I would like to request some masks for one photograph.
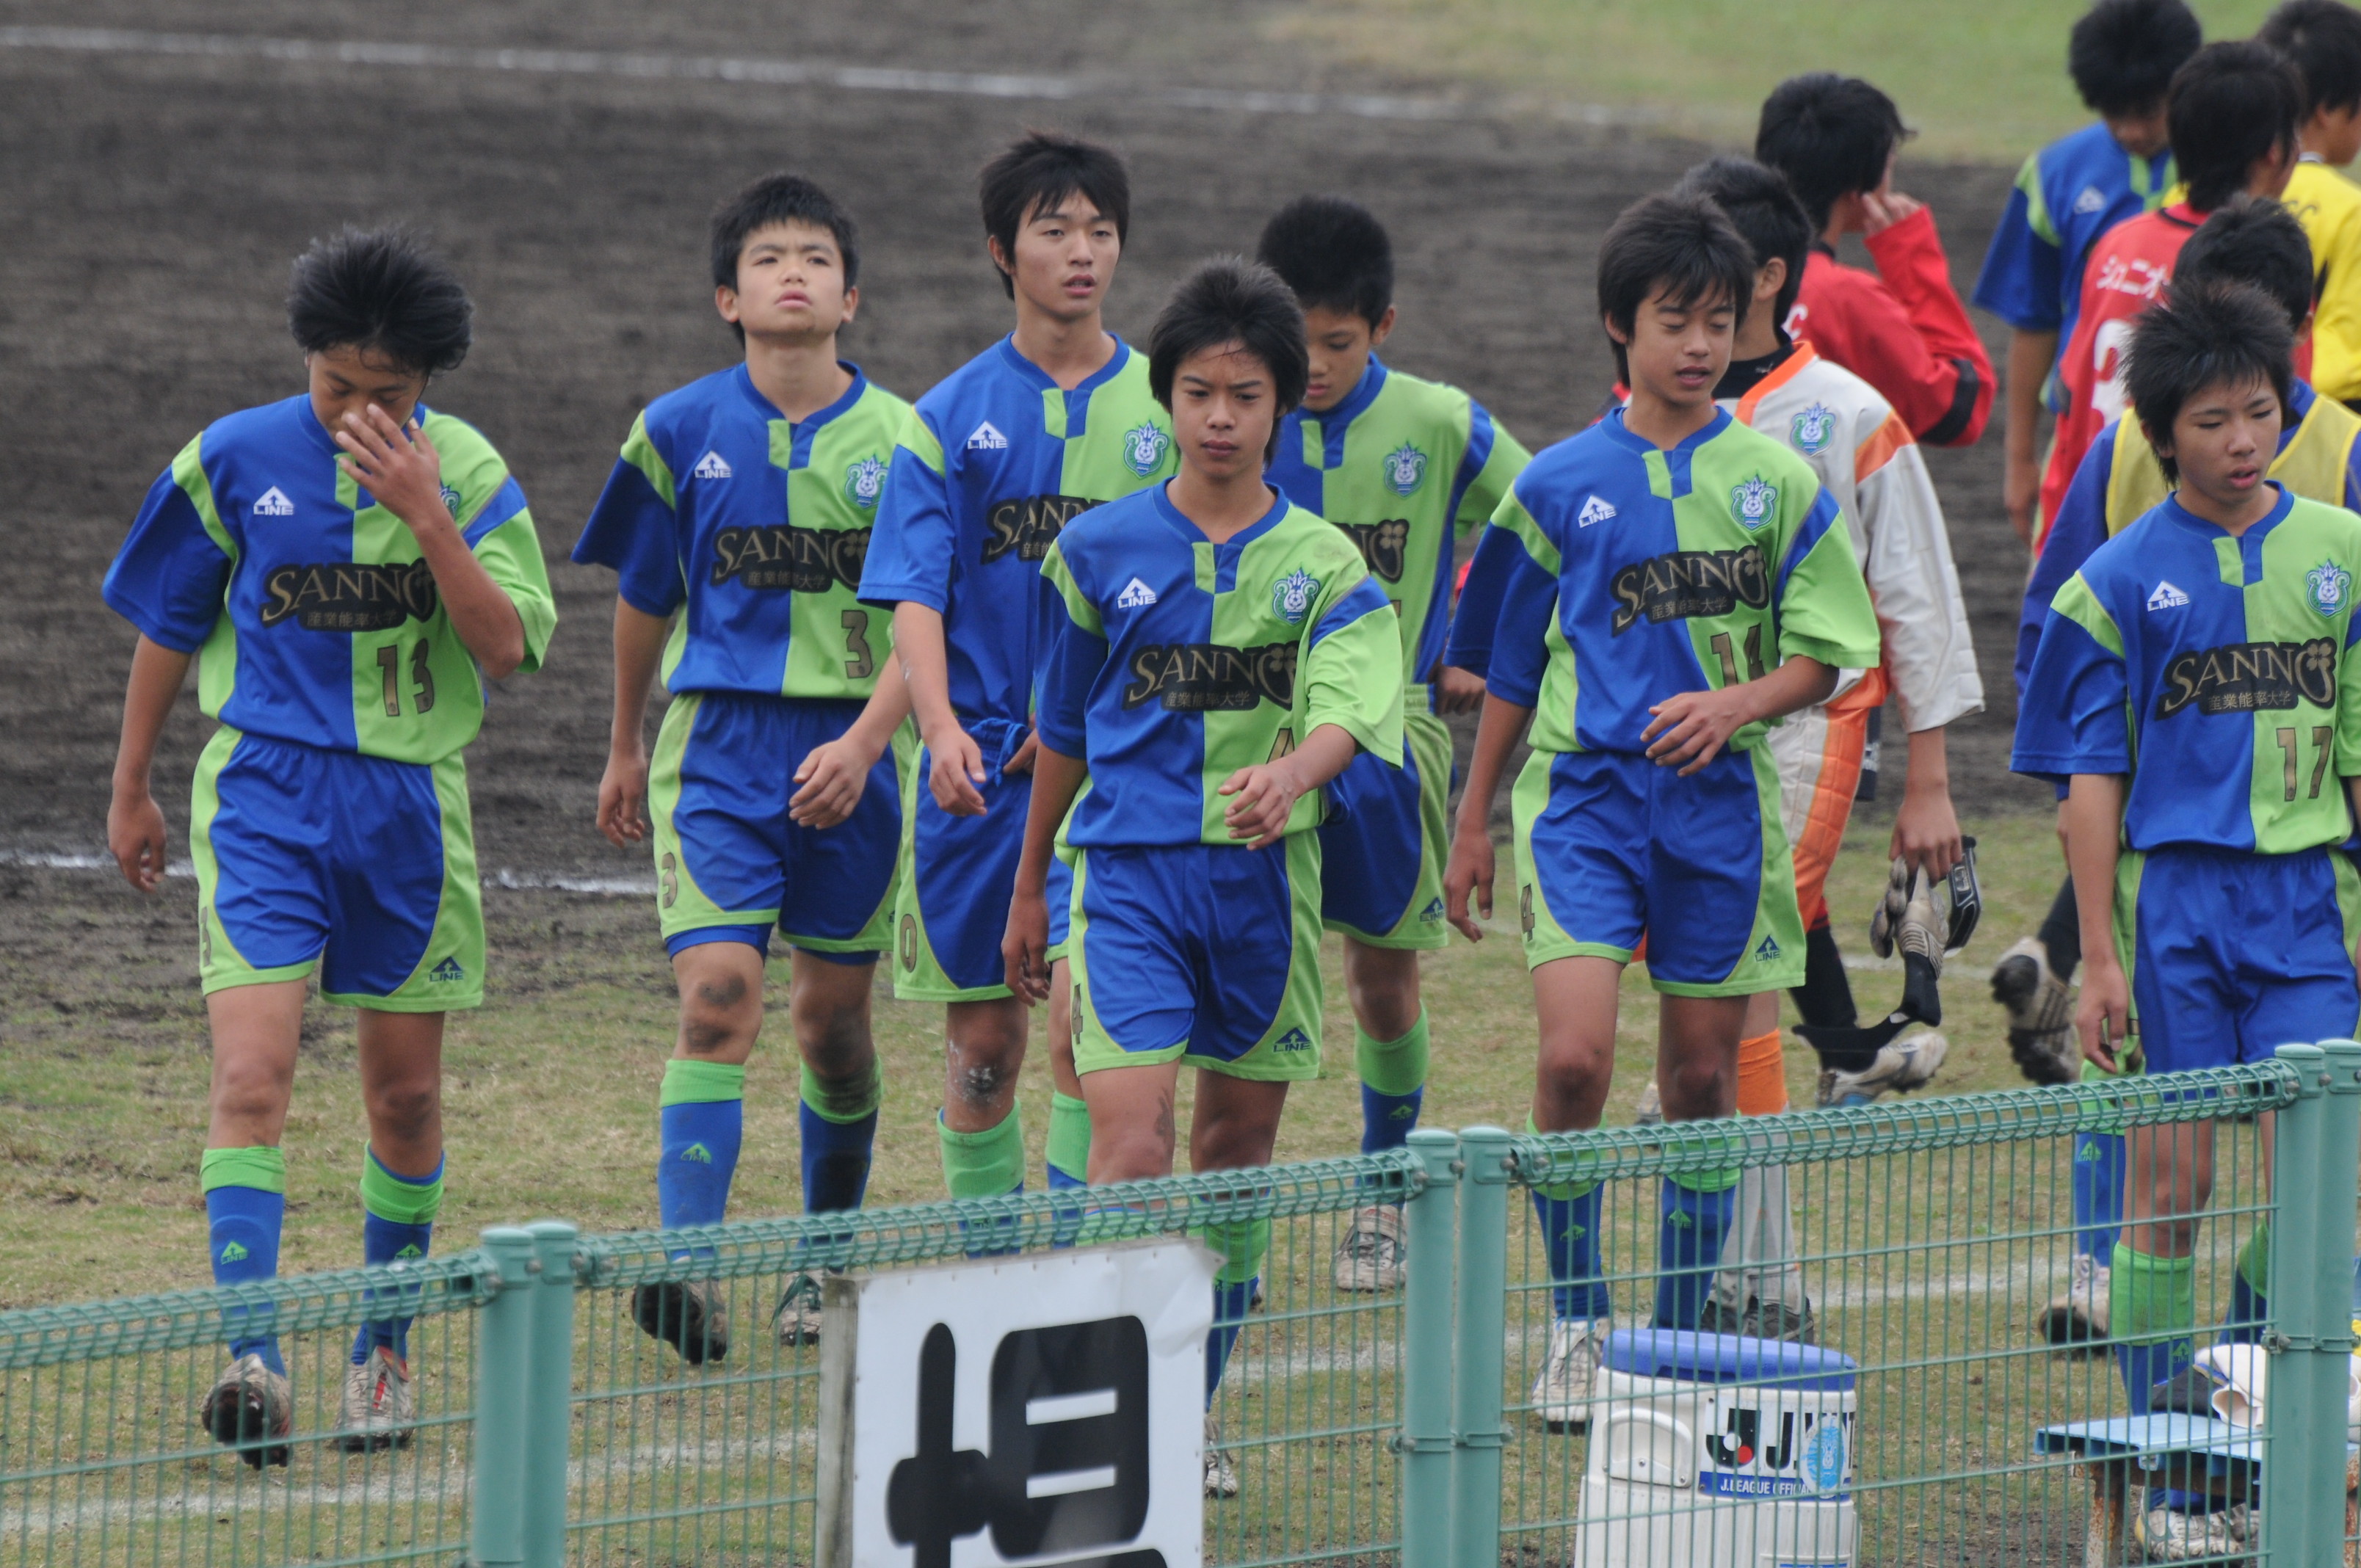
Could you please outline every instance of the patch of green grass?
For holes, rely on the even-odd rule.
[[[13,873],[0,905],[14,926],[0,951],[0,1200],[16,1222],[0,1233],[0,1307],[31,1305],[206,1283],[204,1216],[196,1181],[210,1056],[188,941],[193,894],[187,881],[170,883],[160,908],[87,875]],[[451,1020],[445,1050],[445,1121],[451,1171],[439,1245],[465,1245],[485,1225],[556,1215],[598,1231],[653,1225],[657,1082],[674,1038],[675,988],[648,911],[638,900],[489,891],[491,1003]],[[1424,1116],[1430,1126],[1525,1125],[1534,1046],[1533,1003],[1507,905],[1489,940],[1433,954],[1424,971],[1436,1056]],[[291,1273],[357,1264],[362,1119],[351,1014],[316,1005],[309,1018],[287,1133],[289,1205],[281,1268]],[[1987,914],[1974,943],[1952,962],[1945,990],[1951,1057],[1938,1087],[1949,1092],[2018,1083],[1982,979],[1998,950],[2038,922],[2062,868],[2046,819],[2011,817],[1981,824]],[[887,1075],[871,1202],[928,1201],[942,1191],[934,1119],[941,1091],[940,1009],[893,1002],[881,988],[874,1020]],[[774,1021],[749,1073],[745,1144],[730,1203],[733,1217],[797,1211],[796,1077],[783,1029]],[[1356,1149],[1361,1117],[1336,943],[1329,943],[1324,1074],[1292,1092],[1277,1154],[1284,1161]],[[1864,825],[1849,840],[1829,887],[1840,940],[1855,962],[1868,961],[1865,919],[1883,877],[1885,828]],[[1642,970],[1627,973],[1609,1122],[1626,1121],[1654,1061],[1656,1006]],[[1026,1067],[1022,1098],[1037,1182],[1049,1090],[1039,1049]],[[1898,970],[1853,971],[1863,1017],[1881,1016],[1899,993]],[[1791,1040],[1787,1063],[1794,1102],[1813,1102],[1814,1058]]]
[[[2066,0],[1684,0],[1669,5],[1639,0],[1310,0],[1272,23],[1278,31],[1352,64],[1412,79],[1455,81],[1548,109],[1602,107],[1664,129],[1716,141],[1750,143],[1761,100],[1778,81],[1803,71],[1831,70],[1869,78],[1893,95],[1920,136],[1915,149],[1928,157],[2011,162],[2089,117],[2064,71],[2068,31],[2081,7]],[[2193,0],[2210,38],[2246,36],[2269,11],[2272,0]]]

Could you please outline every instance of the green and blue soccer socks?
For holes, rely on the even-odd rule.
[[[2193,1360],[2193,1332],[2196,1321],[2194,1258],[2158,1257],[2136,1251],[2119,1240],[2113,1253],[2110,1277],[2109,1325],[2117,1367],[2124,1380],[2131,1415],[2147,1414],[2152,1388],[2175,1376]]]
[[[1046,1184],[1052,1190],[1086,1187],[1091,1139],[1091,1127],[1087,1102],[1082,1099],[1053,1091],[1045,1153]]]
[[[848,1089],[830,1090],[806,1063],[802,1069],[799,1102],[800,1168],[807,1213],[857,1209],[862,1205],[870,1172],[883,1086],[883,1064],[873,1060],[868,1077]]]
[[[1213,1284],[1213,1323],[1206,1341],[1205,1382],[1206,1409],[1211,1409],[1233,1348],[1250,1309],[1260,1269],[1269,1245],[1270,1223],[1268,1219],[1211,1223],[1200,1233],[1202,1240],[1223,1258]]]
[[[1429,1019],[1424,1007],[1410,1030],[1393,1041],[1378,1041],[1356,1025],[1356,1062],[1360,1080],[1364,1124],[1360,1150],[1365,1154],[1402,1146],[1418,1122],[1430,1065]]]
[[[2231,1288],[2231,1303],[2224,1324],[2224,1339],[2235,1343],[2259,1343],[2269,1314],[2268,1294],[2270,1240],[2269,1220],[2264,1219],[2238,1254]]]
[[[364,1264],[384,1266],[423,1259],[430,1250],[433,1225],[443,1201],[445,1160],[440,1157],[433,1172],[422,1177],[402,1176],[384,1165],[372,1150],[365,1149],[360,1190],[364,1207]],[[383,1345],[406,1364],[408,1313],[362,1323],[350,1351],[354,1365],[365,1362],[372,1349]],[[389,1299],[400,1301],[401,1292],[386,1292]]]
[[[1597,1180],[1537,1186],[1531,1191],[1533,1209],[1543,1236],[1550,1277],[1554,1283],[1553,1306],[1556,1319],[1585,1321],[1609,1318],[1612,1312],[1612,1294],[1605,1280],[1599,1237],[1604,1189]]]
[[[2125,1138],[2120,1134],[2084,1132],[2076,1134],[2070,1186],[2070,1201],[2078,1250],[2103,1264],[2113,1256],[2122,1213]]]
[[[201,1181],[208,1219],[208,1245],[214,1282],[218,1285],[246,1284],[275,1277],[285,1209],[285,1161],[277,1146],[205,1149],[201,1158]],[[224,1324],[233,1359],[257,1353],[274,1372],[286,1372],[276,1337],[269,1329],[275,1309],[264,1304],[225,1309]]]
[[[1719,1184],[1720,1174],[1663,1179],[1660,1195],[1659,1272],[1654,1322],[1660,1328],[1696,1330],[1737,1207],[1737,1170],[1731,1169],[1728,1185]]]
[[[1020,1107],[1013,1105],[1007,1116],[997,1126],[974,1133],[957,1133],[937,1118],[947,1192],[953,1199],[1002,1197],[1023,1191],[1026,1160]],[[997,1255],[1016,1249],[1004,1245],[968,1248],[970,1256]],[[995,1228],[1010,1228],[1014,1222],[994,1222]]]
[[[742,1137],[744,1066],[682,1058],[668,1060],[660,1090],[661,1151],[657,1171],[660,1222],[665,1230],[710,1224],[722,1221]]]

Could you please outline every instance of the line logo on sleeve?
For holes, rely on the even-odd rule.
[[[1152,607],[1159,602],[1157,593],[1137,576],[1133,576],[1115,600],[1115,608],[1129,609]]]
[[[964,444],[965,449],[971,451],[1006,450],[1009,444],[1007,438],[988,420],[980,423],[968,436]]]
[[[1583,529],[1612,520],[1619,515],[1617,508],[1594,493],[1590,495],[1577,515],[1577,527]]]
[[[2159,582],[2146,602],[2146,609],[2151,612],[2169,609],[2184,608],[2191,603],[2190,597],[2167,579]]]
[[[1730,504],[1733,519],[1750,532],[1759,529],[1772,518],[1778,505],[1779,490],[1757,473],[1730,490]]]
[[[2306,573],[2306,587],[2312,607],[2321,616],[2333,618],[2347,607],[2350,598],[2351,573],[2332,560],[2325,560]]]
[[[1406,441],[1402,445],[1387,454],[1384,459],[1387,484],[1398,494],[1406,497],[1416,490],[1422,481],[1429,461],[1427,455]]]
[[[734,471],[730,465],[715,451],[708,450],[691,469],[692,477],[708,480],[720,480],[733,477]]]
[[[1171,438],[1164,428],[1148,420],[1126,432],[1124,440],[1126,464],[1136,475],[1144,478],[1153,475],[1160,468],[1170,445]]]
[[[291,500],[279,487],[271,486],[253,504],[252,512],[257,515],[281,517],[292,516],[295,509]]]

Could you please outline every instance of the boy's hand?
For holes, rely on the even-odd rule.
[[[979,744],[963,729],[952,724],[943,734],[925,737],[929,759],[928,785],[939,807],[952,816],[983,816],[987,810],[980,786],[987,778]]]
[[[1002,947],[1005,967],[1005,984],[1029,1006],[1047,1001],[1049,992],[1049,967],[1046,956],[1049,918],[1045,892],[1019,886],[1013,894]]]
[[[338,459],[338,465],[377,501],[414,531],[439,519],[456,524],[442,496],[439,454],[414,417],[408,426],[398,425],[380,406],[371,403],[362,413],[346,413],[343,428],[334,433],[335,442],[348,455]]]
[[[1904,221],[1922,209],[1924,203],[1903,193],[1891,190],[1890,183],[1877,190],[1861,192],[1866,235],[1875,235]]]
[[[1007,762],[1003,765],[1003,774],[1031,775],[1038,745],[1038,730],[1031,730]]]
[[[2113,1044],[2128,1040],[2130,1000],[2127,981],[2117,959],[2111,953],[2086,953],[2079,1003],[2074,1020],[2084,1057],[2110,1074],[2123,1070]],[[2137,1053],[2136,1046],[2121,1053],[2125,1058]]]
[[[1281,838],[1293,806],[1305,790],[1300,773],[1285,761],[1254,765],[1235,772],[1219,786],[1217,794],[1234,797],[1224,813],[1232,839],[1250,840],[1246,847],[1257,850]]]
[[[1436,712],[1449,714],[1471,712],[1480,709],[1486,692],[1485,679],[1461,667],[1441,664],[1436,667],[1431,687]]]
[[[1486,933],[1479,921],[1488,921],[1492,916],[1497,863],[1496,851],[1488,831],[1478,830],[1455,834],[1443,883],[1445,912],[1450,923],[1472,942],[1481,942]],[[1471,891],[1476,900],[1477,918],[1468,916]]]
[[[136,795],[118,790],[111,800],[107,828],[108,848],[129,883],[139,893],[154,894],[164,876],[168,833],[162,813],[151,795],[142,788]]]
[[[789,799],[789,819],[803,828],[827,829],[845,821],[858,806],[879,754],[849,733],[811,750],[796,770],[792,780],[800,786]]]
[[[1646,745],[1646,754],[1660,766],[1679,765],[1679,776],[1687,776],[1700,771],[1711,762],[1734,732],[1753,718],[1752,701],[1741,685],[1713,690],[1681,693],[1651,707],[1652,721],[1640,737]]]
[[[1897,812],[1888,858],[1903,860],[1926,875],[1930,882],[1944,878],[1965,856],[1964,843],[1948,789],[1913,790],[1905,786],[1905,796]]]
[[[629,751],[611,751],[599,784],[596,824],[601,834],[619,848],[629,848],[644,840],[649,829],[644,812],[647,789],[648,763],[644,746]]]

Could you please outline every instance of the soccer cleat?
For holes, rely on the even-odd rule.
[[[2046,946],[2037,938],[2025,938],[2003,953],[1991,976],[1992,995],[2009,1013],[2009,1047],[2023,1074],[2037,1084],[2074,1083],[2080,1077],[2080,1054],[2072,1031],[2073,1000],[2071,990],[2052,972]]]
[[[2048,1301],[2037,1325],[2043,1339],[2053,1347],[2063,1348],[2092,1344],[2108,1339],[2110,1270],[2089,1255],[2078,1253],[2073,1256],[2068,1289]]]
[[[724,1360],[729,1347],[728,1314],[719,1288],[713,1281],[662,1281],[635,1288],[631,1296],[631,1314],[640,1328],[653,1337],[674,1345],[691,1365]]]
[[[1821,1107],[1869,1104],[1885,1093],[1913,1091],[1931,1082],[1945,1058],[1949,1046],[1943,1035],[1928,1031],[1882,1047],[1872,1064],[1856,1071],[1824,1069],[1819,1077],[1817,1102]]]
[[[234,1447],[247,1465],[260,1471],[266,1464],[289,1465],[292,1420],[291,1387],[285,1374],[271,1370],[258,1354],[247,1354],[227,1367],[201,1402],[200,1423],[219,1443]]]
[[[1806,1299],[1800,1311],[1777,1302],[1754,1305],[1748,1312],[1743,1332],[1749,1337],[1808,1344],[1817,1343],[1817,1322],[1810,1301]]]
[[[412,1441],[416,1408],[406,1362],[395,1355],[389,1345],[373,1346],[364,1363],[347,1366],[338,1416],[339,1433],[333,1441],[335,1447],[348,1453],[361,1453],[390,1446],[407,1447]]]
[[[1407,1249],[1406,1224],[1400,1209],[1390,1206],[1372,1206],[1356,1209],[1334,1252],[1334,1282],[1336,1290],[1354,1292],[1391,1292],[1403,1284]]]
[[[1634,1125],[1642,1127],[1661,1124],[1664,1121],[1660,1091],[1653,1076],[1645,1084],[1642,1094],[1634,1109]]]
[[[1609,1320],[1558,1319],[1552,1323],[1543,1368],[1532,1387],[1531,1398],[1547,1431],[1567,1431],[1587,1426],[1590,1419],[1590,1406],[1597,1373],[1609,1329]]]
[[[1751,1333],[1750,1321],[1755,1310],[1755,1304],[1751,1297],[1745,1309],[1726,1306],[1716,1297],[1708,1299],[1701,1311],[1697,1326],[1700,1333],[1737,1336]]]
[[[1203,1431],[1203,1495],[1209,1497],[1225,1498],[1237,1497],[1240,1488],[1237,1475],[1230,1456],[1222,1449],[1219,1424],[1211,1410],[1205,1413]]]
[[[2170,1508],[2160,1503],[2144,1508],[2138,1517],[2137,1543],[2148,1563],[2163,1563],[2203,1560],[2246,1563],[2246,1542],[2235,1531],[2236,1525],[2244,1525],[2250,1532],[2254,1528],[2247,1509],[2242,1505],[2209,1513]]]
[[[799,1272],[788,1282],[774,1311],[773,1322],[778,1344],[785,1348],[819,1342],[823,1324],[823,1298],[820,1280],[809,1273]]]

